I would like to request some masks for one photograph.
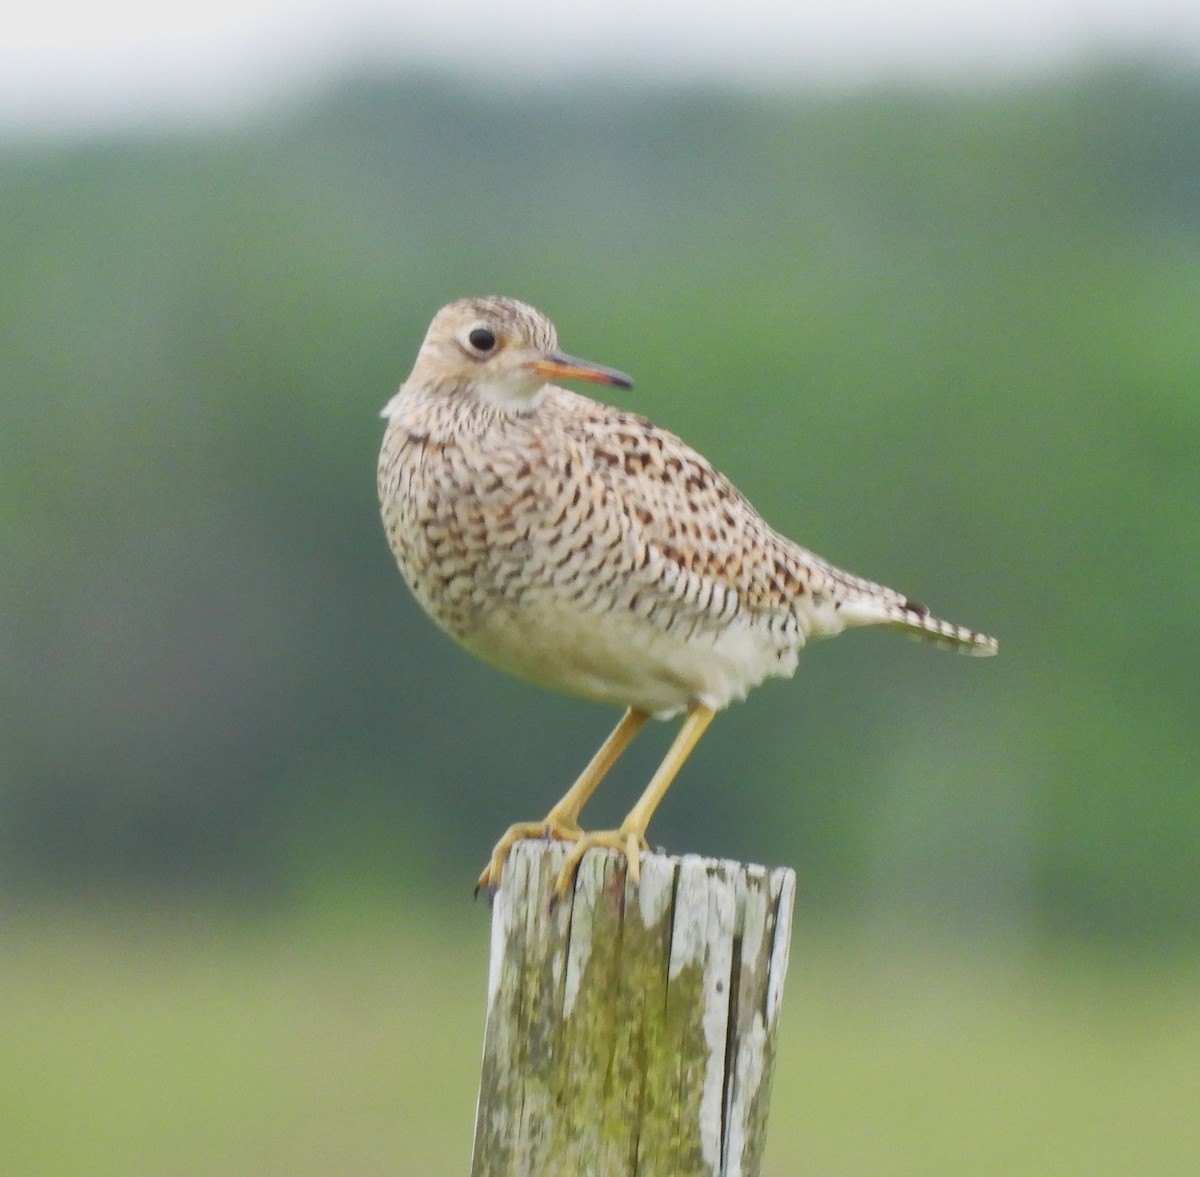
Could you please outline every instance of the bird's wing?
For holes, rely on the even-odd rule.
[[[995,653],[996,643],[989,637],[933,617],[927,608],[894,589],[843,570],[772,529],[741,492],[706,459],[675,435],[639,416],[605,406],[557,388],[552,409],[569,442],[560,452],[572,468],[559,473],[560,496],[571,485],[570,501],[563,501],[554,522],[575,524],[582,537],[572,552],[576,575],[586,583],[570,590],[583,605],[598,591],[654,624],[690,634],[708,628],[722,629],[739,615],[769,629],[782,644],[801,643],[812,634],[832,635],[849,626],[880,625],[901,629],[923,640],[972,653]]]
[[[605,513],[619,515],[622,538],[634,561],[628,582],[641,597],[667,599],[675,617],[681,612],[698,624],[722,624],[741,611],[789,626],[796,621],[796,603],[807,595],[819,598],[854,580],[773,530],[739,491],[710,462],[675,435],[634,414],[607,409],[585,413],[572,410],[573,433],[592,486],[602,488]]]

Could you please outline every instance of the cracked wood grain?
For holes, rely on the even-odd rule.
[[[794,873],[690,856],[643,856],[640,887],[629,884],[621,855],[594,850],[585,857],[570,899],[553,906],[549,899],[566,847],[532,840],[514,847],[494,907],[485,1038],[471,1177],[753,1177],[761,1171],[779,1008],[788,963]]]

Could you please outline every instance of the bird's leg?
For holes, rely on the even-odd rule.
[[[499,887],[504,864],[513,845],[519,840],[548,837],[569,841],[576,841],[583,835],[578,823],[579,813],[598,785],[649,718],[649,713],[630,707],[579,777],[567,792],[553,807],[541,822],[523,822],[512,825],[495,846],[488,865],[482,873],[476,886],[476,893],[485,887],[493,891]]]
[[[645,832],[653,814],[678,772],[715,715],[714,710],[700,703],[693,703],[689,707],[685,720],[657,770],[641,796],[617,830],[592,832],[578,837],[556,880],[555,895],[562,899],[571,887],[579,865],[586,851],[594,847],[605,847],[624,853],[628,866],[628,878],[637,885],[640,876],[639,851],[646,847]]]

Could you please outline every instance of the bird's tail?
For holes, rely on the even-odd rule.
[[[974,630],[934,617],[925,606],[897,595],[899,599],[885,602],[867,597],[843,601],[840,612],[847,625],[876,625],[899,630],[919,640],[947,649],[975,656],[990,656],[998,653],[998,641],[994,638]]]

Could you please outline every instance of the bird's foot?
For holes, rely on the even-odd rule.
[[[557,816],[553,811],[542,822],[521,822],[512,824],[495,846],[488,864],[480,876],[475,888],[475,895],[485,888],[490,895],[494,895],[499,888],[504,865],[512,848],[518,841],[543,838],[576,842],[584,835],[577,822]]]
[[[623,823],[619,829],[586,833],[577,838],[573,847],[559,872],[554,889],[554,897],[556,901],[564,898],[571,889],[581,861],[589,849],[600,848],[615,850],[625,856],[627,863],[627,878],[636,886],[640,879],[640,852],[649,849],[643,830],[633,825]]]

